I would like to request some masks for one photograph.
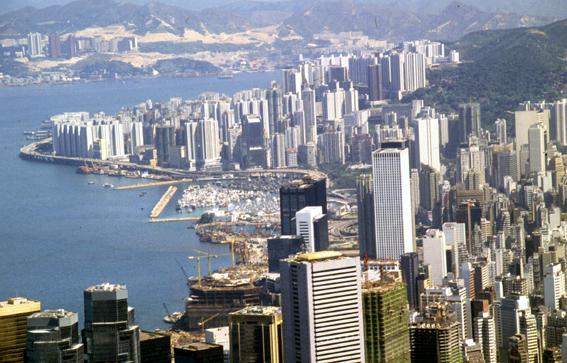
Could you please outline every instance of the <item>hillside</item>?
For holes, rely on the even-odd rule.
[[[310,1],[306,2],[292,1],[241,1],[217,7],[194,11],[181,7],[154,2],[141,5],[113,0],[78,0],[62,6],[58,5],[40,9],[29,7],[0,15],[0,36],[6,37],[24,35],[31,31],[46,33],[62,33],[75,32],[88,28],[121,25],[139,35],[164,32],[179,35],[188,30],[204,34],[235,33],[270,26],[280,26],[278,33],[293,31],[309,41],[317,34],[325,30],[333,33],[353,31],[360,31],[372,37],[394,41],[427,37],[442,40],[456,40],[466,33],[488,29],[502,29],[545,24],[551,22],[553,18],[545,17],[522,16],[511,13],[486,12],[460,2],[452,2],[436,13],[410,10],[401,3],[353,1]]]
[[[451,46],[460,51],[467,62],[457,67],[435,70],[430,73],[431,89],[421,90],[415,94],[413,98],[423,98],[435,104],[440,108],[456,110],[458,103],[471,99],[480,101],[482,105],[482,120],[485,125],[491,125],[496,118],[508,116],[507,112],[515,109],[518,103],[528,100],[537,100],[546,99],[551,101],[561,97],[567,97],[567,19],[541,27],[494,31],[485,31],[469,34]]]

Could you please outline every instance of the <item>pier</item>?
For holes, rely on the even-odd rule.
[[[140,183],[122,186],[115,187],[114,189],[117,190],[124,190],[141,189],[160,186],[169,185],[192,182],[194,180],[192,179],[179,179],[181,180],[160,181],[154,182]]]
[[[194,217],[183,217],[163,218],[150,218],[149,222],[152,223],[156,223],[177,222],[196,222],[200,220],[200,217],[196,217],[192,216]]]
[[[178,187],[170,186],[153,208],[150,214],[150,218],[157,218],[160,216],[164,209],[168,204],[176,192]]]

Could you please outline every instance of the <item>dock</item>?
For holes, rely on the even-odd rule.
[[[150,218],[158,218],[161,214],[172,198],[175,194],[177,190],[177,187],[171,186],[170,186],[153,208],[150,214]]]
[[[200,220],[200,217],[175,217],[173,218],[150,218],[149,222],[152,223],[156,223],[175,222],[196,222]]]
[[[185,179],[162,181],[142,183],[138,183],[129,185],[120,186],[113,188],[116,190],[125,190],[140,189],[161,186],[179,184],[184,183],[191,182],[194,180],[185,178]]]

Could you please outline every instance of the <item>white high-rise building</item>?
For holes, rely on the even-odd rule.
[[[420,164],[426,165],[438,172],[441,172],[440,151],[439,128],[439,122],[438,118],[426,117],[424,118],[418,118],[413,121],[413,127],[417,144],[416,151],[418,160]]]
[[[316,112],[315,91],[311,89],[304,89],[302,92],[302,96],[304,116],[305,124],[303,132],[305,136],[305,144],[310,142],[315,143],[317,142],[317,135]]]
[[[298,255],[281,261],[281,279],[284,340],[284,363],[309,362],[344,362],[361,363],[365,362],[362,303],[360,277],[361,272],[360,259],[342,256],[339,252],[325,251]]]
[[[38,57],[43,55],[43,50],[42,37],[40,33],[29,33],[28,36],[28,50],[30,57]]]
[[[499,144],[506,144],[507,142],[507,123],[506,119],[498,119],[495,121],[496,135],[496,140],[497,140]]]
[[[359,104],[359,98],[358,91],[353,88],[348,89],[350,90],[346,90],[345,95],[345,114],[349,114],[358,111],[359,109],[358,102]]]
[[[560,298],[564,296],[565,292],[565,275],[562,270],[562,266],[559,262],[558,264],[550,264],[544,268],[544,302],[546,307],[551,310],[560,309],[559,302]]]
[[[144,144],[143,123],[141,122],[132,122],[130,125],[130,145],[131,151],[132,153],[136,153],[137,148],[143,146]]]
[[[323,117],[325,121],[342,119],[344,114],[345,98],[345,92],[341,88],[336,91],[328,91],[323,94]]]
[[[304,240],[305,248],[306,252],[315,252],[315,237],[316,239],[315,223],[320,219],[324,217],[323,210],[321,206],[310,206],[302,209],[297,212],[295,216],[296,224],[296,230],[298,235],[302,236]]]
[[[197,160],[205,167],[217,164],[220,162],[220,145],[218,123],[213,119],[203,119],[198,122],[197,136],[198,134],[198,149],[199,151]]]
[[[550,129],[555,130],[555,140],[559,142],[562,145],[567,145],[567,99],[557,100],[552,106],[551,113],[551,125]]]
[[[453,256],[454,266],[453,271],[456,278],[460,277],[460,267],[461,261],[465,261],[467,257],[466,240],[466,227],[465,223],[447,222],[442,225],[442,229],[445,237],[445,241],[447,246],[452,246],[453,252]]]
[[[475,318],[473,323],[474,327],[476,342],[481,348],[484,358],[484,363],[497,363],[497,354],[496,335],[495,320],[490,314],[486,312]]]
[[[423,239],[423,254],[424,264],[430,265],[431,271],[431,276],[430,276],[432,283],[436,286],[443,286],[443,280],[447,274],[446,251],[446,245],[444,233],[442,231],[435,229],[428,229]]]
[[[272,166],[275,168],[281,168],[286,167],[285,150],[286,152],[285,139],[283,134],[279,133],[275,133],[272,137]]]
[[[409,153],[408,148],[387,148],[374,151],[372,155],[373,163],[374,197],[375,218],[376,224],[375,229],[377,258],[397,260],[403,253],[414,252],[414,220],[412,212]]]
[[[189,170],[195,170],[198,157],[198,148],[199,142],[197,134],[198,122],[189,122],[185,124],[186,142],[186,156]]]
[[[529,127],[528,132],[528,139],[529,161],[529,169],[530,173],[546,173],[546,166],[547,162],[545,154],[546,148],[546,131],[544,125],[540,123],[533,125]]]

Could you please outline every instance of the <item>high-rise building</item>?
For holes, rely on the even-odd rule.
[[[542,352],[540,352],[540,345],[538,341],[539,336],[538,331],[537,321],[535,316],[527,310],[520,313],[519,318],[519,333],[526,338],[526,342],[528,357],[528,363],[537,363],[541,361],[542,356]]]
[[[298,234],[303,237],[305,252],[312,252],[326,250],[328,247],[328,223],[327,216],[321,211],[323,210],[321,206],[308,206],[298,211],[295,218],[296,224],[296,230]]]
[[[361,271],[359,258],[343,257],[340,252],[325,251],[298,255],[283,261],[281,265],[282,309],[284,320],[284,362],[365,362],[360,277]]]
[[[282,316],[280,308],[269,306],[249,306],[241,310],[229,314],[230,340],[230,354],[232,363],[261,362],[282,363],[284,345],[283,341]]]
[[[445,317],[441,318],[426,318],[421,321],[414,324],[410,327],[411,354],[412,362],[435,362],[458,363],[462,362],[462,358],[459,337],[459,325],[457,322]]]
[[[534,108],[529,104],[525,104],[524,107],[514,113],[514,126],[516,141],[516,151],[520,152],[522,146],[529,144],[527,130],[535,124],[542,123],[545,129],[548,129],[549,123],[550,113],[548,109],[543,110]]]
[[[27,322],[27,317],[41,310],[41,306],[40,302],[17,297],[19,298],[11,298],[6,301],[0,301],[0,362],[5,363],[19,363],[24,361],[26,346]]]
[[[281,168],[286,167],[286,163],[285,152],[286,148],[284,135],[280,133],[274,133],[272,137],[272,167],[277,168]]]
[[[497,363],[497,357],[496,332],[495,323],[494,319],[490,314],[485,312],[480,316],[476,317],[473,321],[475,341],[481,348],[484,358],[484,363]]]
[[[84,292],[84,321],[85,327],[82,333],[87,362],[125,362],[138,363],[140,359],[140,329],[134,322],[134,309],[128,306],[128,292],[125,286],[105,283],[87,288]]]
[[[292,255],[305,251],[304,241],[301,236],[282,235],[278,237],[267,239],[268,261],[268,268],[269,272],[280,272],[280,260],[285,259]]]
[[[318,160],[319,164],[344,164],[345,160],[345,153],[344,134],[342,130],[337,130],[333,131],[327,131],[319,135],[317,143],[318,149]]]
[[[434,229],[428,229],[423,239],[423,254],[424,264],[431,266],[431,274],[430,276],[431,280],[435,286],[440,286],[443,284],[443,280],[447,274],[446,249],[445,237],[442,231]]]
[[[419,118],[415,119],[412,124],[414,130],[415,140],[417,144],[415,148],[417,165],[419,166],[423,165],[428,166],[438,172],[441,172],[440,152],[439,129],[439,119],[427,116],[429,117]]]
[[[303,105],[304,117],[304,125],[303,132],[305,136],[305,143],[317,143],[317,131],[316,112],[316,108],[315,91],[309,88],[305,88],[301,93]]]
[[[419,205],[426,210],[431,211],[435,208],[436,204],[439,200],[439,186],[442,182],[440,172],[426,165],[422,165],[421,171],[419,174]]]
[[[495,121],[496,135],[496,141],[500,144],[507,144],[507,124],[506,119],[498,119]]]
[[[529,161],[529,172],[533,174],[541,173],[545,173],[547,164],[546,155],[546,147],[547,133],[545,127],[540,123],[531,126],[528,130],[528,139]]]
[[[415,252],[410,252],[401,255],[400,262],[400,266],[402,273],[402,277],[404,282],[406,286],[407,295],[407,299],[409,304],[412,309],[417,309],[419,306],[419,299],[418,286],[417,279],[419,275],[419,265],[418,254]]]
[[[326,179],[323,178],[316,180],[311,177],[306,177],[301,180],[294,181],[280,188],[280,205],[281,235],[297,235],[295,216],[297,212],[307,206],[321,206],[323,210],[323,214],[327,213]]]
[[[552,311],[560,308],[560,300],[564,295],[566,290],[565,285],[565,275],[562,269],[562,265],[559,263],[555,264],[551,264],[545,267],[544,272],[544,301],[546,306]]]
[[[362,292],[364,320],[364,335],[366,350],[366,362],[373,363],[400,362],[411,362],[408,320],[409,314],[407,307],[406,286],[402,283],[394,282],[392,283],[382,283],[364,288]]]
[[[224,356],[223,346],[215,344],[205,343],[192,343],[182,347],[174,347],[174,359],[175,363],[226,363]]]
[[[367,257],[376,258],[375,230],[374,211],[374,203],[373,182],[372,175],[368,174],[362,174],[357,180],[357,210],[359,249],[361,258]]]
[[[459,105],[459,118],[460,132],[459,139],[461,143],[466,143],[470,135],[473,135],[479,137],[480,135],[481,123],[480,104],[472,102],[470,103],[464,103]]]
[[[80,340],[78,322],[78,313],[70,312],[63,310],[46,310],[46,311],[35,313],[29,316],[27,322],[27,335],[26,362],[35,363],[49,362],[54,363],[84,363],[83,349],[83,345]]]
[[[551,111],[550,134],[550,139],[553,140],[558,141],[560,145],[567,145],[567,99],[564,98],[553,103]]]
[[[28,36],[28,48],[29,56],[33,58],[34,57],[38,57],[43,55],[43,50],[42,35],[39,33],[29,33]]]
[[[142,331],[140,333],[140,363],[171,363],[172,359],[171,335],[156,332]]]
[[[497,341],[499,349],[503,352],[507,352],[509,348],[510,337],[514,336],[516,334],[520,334],[520,327],[519,318],[520,314],[530,309],[528,296],[522,296],[514,295],[509,298],[504,298],[496,303],[495,312],[497,331]]]
[[[368,81],[369,99],[371,101],[376,101],[383,100],[384,96],[382,86],[383,82],[382,77],[382,68],[380,64],[368,65],[368,73],[367,77]]]
[[[373,160],[374,197],[375,218],[376,224],[375,228],[376,258],[398,260],[402,254],[414,251],[414,218],[412,213],[409,156],[408,148],[386,148],[377,150],[372,154]]]
[[[267,168],[270,164],[269,140],[267,137],[261,119],[255,115],[247,115],[243,118],[242,127],[243,129],[241,137],[241,158],[242,156],[241,165],[244,169],[257,168]]]
[[[62,50],[61,43],[60,39],[58,35],[53,33],[49,35],[49,57],[52,58],[61,58],[62,54]]]

